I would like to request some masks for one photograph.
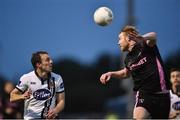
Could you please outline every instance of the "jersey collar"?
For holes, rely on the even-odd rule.
[[[51,71],[48,75],[48,78],[46,79],[43,78],[38,75],[37,71],[35,71],[35,75],[41,80],[42,84],[45,83],[43,82],[51,78]]]

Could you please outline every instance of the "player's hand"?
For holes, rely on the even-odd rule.
[[[176,114],[177,113],[173,112],[171,114],[170,112],[169,118],[172,119],[176,118]]]
[[[112,72],[109,72],[102,74],[100,78],[100,80],[102,84],[106,84],[110,79],[112,74],[110,73]]]
[[[47,117],[47,119],[53,119],[58,115],[56,111],[54,109],[50,109],[48,112]]]
[[[29,99],[32,93],[32,91],[30,89],[28,90],[22,95],[24,99]]]
[[[169,118],[174,119],[180,114],[180,111],[173,111],[175,112],[171,112]]]

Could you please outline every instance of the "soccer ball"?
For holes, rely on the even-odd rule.
[[[113,13],[111,9],[107,7],[100,7],[97,9],[96,10],[94,13],[94,19],[95,23],[101,26],[106,26],[110,24],[112,22],[113,18]]]

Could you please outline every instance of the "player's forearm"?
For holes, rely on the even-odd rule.
[[[176,118],[177,115],[176,112],[171,112],[169,116],[170,119],[172,119]]]
[[[116,78],[121,79],[129,77],[129,73],[128,73],[124,70],[119,70],[121,71],[116,71],[110,72],[112,77]]]
[[[23,95],[11,93],[10,96],[10,102],[21,101],[19,100],[24,100],[24,99]]]
[[[148,40],[148,39],[152,40],[156,39],[156,33],[154,32],[150,32],[143,35],[144,40],[145,39]]]
[[[57,114],[63,110],[65,106],[65,102],[66,101],[62,100],[60,101],[59,101],[54,110],[55,110]]]

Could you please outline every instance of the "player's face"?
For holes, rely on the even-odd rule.
[[[172,73],[171,71],[170,77],[172,84],[176,86],[176,85],[180,85],[180,71],[173,71]]]
[[[118,44],[122,51],[128,51],[128,48],[129,44],[127,38],[128,37],[125,33],[121,32],[119,35],[119,39]]]
[[[40,67],[41,70],[45,72],[51,72],[52,70],[53,65],[51,64],[53,63],[51,58],[50,58],[48,54],[40,54],[41,58],[41,62],[39,67]]]

